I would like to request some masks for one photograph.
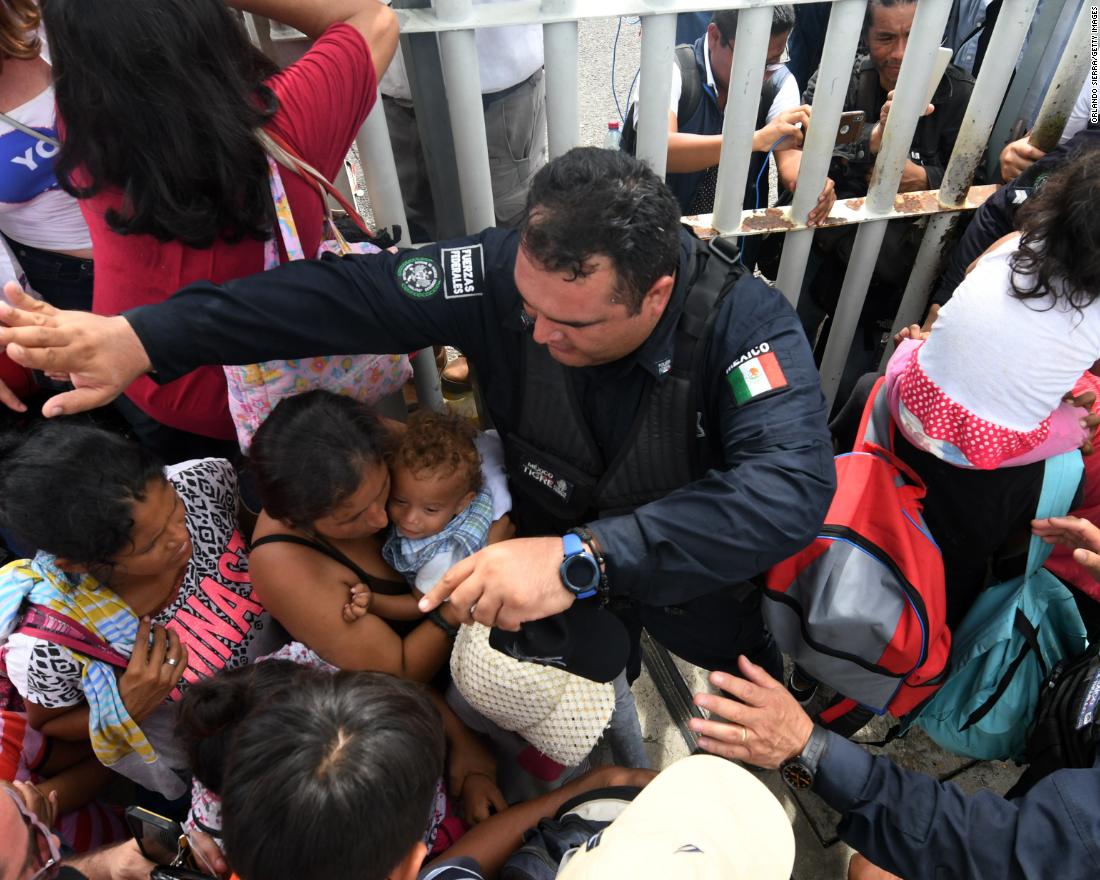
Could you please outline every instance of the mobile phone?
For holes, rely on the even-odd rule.
[[[932,103],[932,99],[936,91],[950,61],[953,53],[951,49],[946,47],[941,47],[937,51],[932,63],[932,70],[924,103],[921,108],[922,113],[927,104]]]
[[[858,140],[861,134],[865,119],[864,111],[860,110],[842,112],[834,144],[838,146],[848,144]]]
[[[138,806],[128,806],[125,812],[125,820],[142,853],[149,861],[159,865],[170,865],[177,861],[181,853],[180,838],[186,838],[180,823]]]

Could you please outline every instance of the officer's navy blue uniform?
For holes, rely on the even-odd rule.
[[[695,429],[717,450],[717,464],[687,485],[625,514],[605,517],[589,524],[606,553],[612,596],[636,602],[651,633],[673,651],[706,668],[733,669],[738,652],[766,660],[777,656],[762,626],[757,592],[734,588],[805,546],[817,532],[832,496],[835,474],[818,374],[797,317],[782,296],[764,283],[746,276],[727,295],[716,316],[705,357]],[[490,229],[473,236],[412,251],[299,262],[222,286],[193,284],[166,302],[126,313],[153,362],[157,381],[169,381],[202,364],[244,363],[342,352],[403,353],[444,342],[461,348],[475,368],[489,414],[505,441],[517,429],[522,398],[521,355],[530,323],[513,279],[519,236],[515,230]],[[646,389],[667,374],[697,241],[684,231],[677,282],[668,307],[650,337],[633,353],[615,363],[568,370],[582,418],[605,461],[612,461],[629,436]]]
[[[968,795],[952,783],[942,783],[921,773],[901,768],[885,757],[873,757],[858,746],[830,732],[828,747],[818,768],[813,790],[842,815],[839,837],[881,868],[912,880],[960,878],[975,880],[1047,880],[1084,880],[1096,877],[1100,863],[1100,757],[1090,769],[1063,769],[1050,774],[1019,799],[1007,800],[988,790]]]

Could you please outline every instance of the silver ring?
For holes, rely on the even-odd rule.
[[[164,662],[168,665],[175,667],[178,663],[178,658],[167,657]]]

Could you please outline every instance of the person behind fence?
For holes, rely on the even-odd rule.
[[[523,537],[490,545],[457,564],[421,603],[425,612],[445,603],[463,620],[513,629],[604,593],[636,638],[643,624],[656,641],[703,668],[733,669],[735,654],[746,651],[779,674],[780,656],[762,621],[759,591],[748,580],[802,548],[817,532],[834,491],[835,473],[820,384],[804,332],[784,297],[740,269],[720,245],[706,246],[681,227],[679,204],[648,166],[617,151],[577,147],[549,163],[535,178],[521,230],[494,230],[414,251],[288,265],[248,281],[195,285],[169,301],[113,318],[53,310],[5,289],[11,304],[0,304],[0,339],[14,358],[32,365],[46,361],[72,373],[77,389],[44,404],[47,415],[102,404],[155,364],[157,380],[173,379],[203,361],[236,357],[251,360],[334,350],[416,350],[432,343],[456,343],[477,365],[487,410],[505,443],[513,507]],[[572,528],[582,546],[568,549],[561,536]],[[641,656],[634,652],[629,673],[637,676]],[[253,307],[261,289],[265,308]]]
[[[1093,742],[1086,759],[1050,774],[1017,799],[1006,799],[989,790],[966,795],[958,786],[894,764],[887,756],[873,757],[857,744],[817,726],[782,684],[746,659],[741,659],[742,678],[712,672],[709,683],[727,695],[696,693],[695,704],[711,714],[711,718],[690,720],[702,750],[763,768],[779,768],[785,782],[798,792],[811,790],[840,815],[839,838],[859,852],[850,869],[850,878],[886,880],[888,870],[909,880],[957,877],[993,880],[1048,877],[1083,879],[1096,876],[1096,853],[1100,845],[1100,753],[1095,750],[1098,733],[1093,703],[1079,701],[1056,722],[1065,741]],[[1064,536],[1058,525],[1035,524],[1054,540]],[[1088,540],[1099,547],[1100,533],[1093,531]]]
[[[15,561],[0,569],[0,633],[6,677],[25,703],[28,721],[46,735],[90,744],[100,762],[169,800],[183,795],[186,763],[172,730],[177,701],[189,684],[220,669],[243,665],[278,648],[286,639],[254,596],[248,572],[247,546],[239,530],[235,471],[226,460],[206,459],[166,469],[153,454],[136,443],[101,429],[61,422],[44,424],[28,433],[5,435],[0,450],[0,523],[38,553],[32,558]]]
[[[280,701],[256,709],[239,722],[225,755],[222,779],[224,840],[227,860],[240,880],[321,880],[354,876],[369,880],[427,878],[435,880],[478,880],[495,877],[506,859],[521,846],[522,835],[567,802],[590,791],[611,786],[644,786],[653,776],[652,772],[604,766],[556,791],[491,816],[467,832],[444,855],[421,870],[425,855],[424,830],[444,767],[444,732],[438,713],[420,686],[380,673],[306,671]]]
[[[915,0],[869,0],[863,28],[863,40],[868,52],[858,53],[843,104],[843,111],[863,110],[866,118],[860,139],[838,147],[829,174],[836,182],[836,198],[865,197],[881,144],[882,137],[917,8]],[[875,273],[853,342],[848,367],[837,399],[844,400],[858,376],[877,365],[876,352],[880,354],[884,331],[878,325],[893,320],[924,230],[917,220],[891,221],[875,265]],[[920,117],[907,152],[899,185],[899,193],[938,188],[955,144],[974,85],[974,78],[950,64],[931,99],[932,111]],[[854,226],[817,232],[799,306],[808,337],[816,341],[825,316],[834,314],[857,232]],[[816,73],[803,95],[804,102],[812,104],[818,84]],[[796,176],[801,155],[791,154],[789,174]]]
[[[114,315],[137,305],[160,301],[181,285],[202,278],[229,280],[289,259],[286,214],[292,214],[302,252],[313,258],[322,240],[323,204],[315,182],[270,162],[258,134],[275,134],[296,155],[332,179],[375,99],[378,80],[397,47],[396,16],[374,0],[102,0],[91,17],[81,0],[55,0],[42,6],[51,43],[58,111],[65,135],[56,165],[60,185],[81,202],[97,258],[93,311]],[[200,456],[235,457],[237,435],[229,409],[226,379],[219,366],[209,366],[163,388],[144,380],[134,385],[120,405],[138,437],[170,463]],[[267,16],[304,32],[316,41],[302,59],[281,72],[253,46],[234,10]],[[275,198],[287,209],[277,222]]]
[[[715,12],[704,34],[687,46],[679,48],[673,67],[670,102],[668,155],[666,181],[680,202],[683,214],[705,214],[713,211],[738,16],[737,9]],[[768,207],[768,179],[760,176],[770,151],[775,150],[777,162],[784,152],[799,149],[810,117],[809,106],[800,106],[797,83],[781,60],[796,16],[793,5],[773,6],[773,18],[761,97],[757,108],[751,158],[744,198],[744,209]],[[828,181],[809,219],[813,226],[827,215],[834,199],[832,181]],[[797,181],[784,175],[784,165],[778,164],[781,184],[792,192]],[[637,104],[628,116],[628,126],[634,126]]]

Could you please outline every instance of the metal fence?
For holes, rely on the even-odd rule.
[[[794,304],[801,289],[814,232],[804,222],[825,182],[865,14],[866,0],[833,0],[812,109],[814,122],[807,135],[792,205],[753,212],[741,208],[752,146],[755,111],[761,92],[774,0],[598,0],[523,0],[478,6],[470,0],[434,0],[434,8],[397,10],[403,35],[437,33],[466,229],[472,233],[495,223],[474,29],[526,24],[542,24],[544,36],[549,154],[553,159],[579,143],[578,21],[629,15],[642,18],[641,63],[637,113],[637,154],[662,176],[666,169],[668,117],[677,13],[732,8],[740,9],[727,107],[750,107],[752,112],[726,112],[714,213],[686,219],[704,235],[738,235],[780,230],[786,234],[776,285]],[[898,195],[898,188],[952,0],[920,0],[866,199],[836,203],[829,225],[859,224],[821,368],[823,388],[830,403],[836,393],[888,222],[893,218],[931,215],[894,326],[900,327],[920,318],[937,272],[946,236],[962,212],[977,207],[994,187],[971,187],[1040,0],[1004,0],[966,115],[939,190]],[[1085,78],[1090,59],[1090,6],[1083,3],[1035,123],[1033,141],[1047,150],[1053,147]],[[408,229],[381,101],[365,122],[357,141],[371,203],[377,223]],[[253,36],[263,44],[271,35],[252,23]]]

